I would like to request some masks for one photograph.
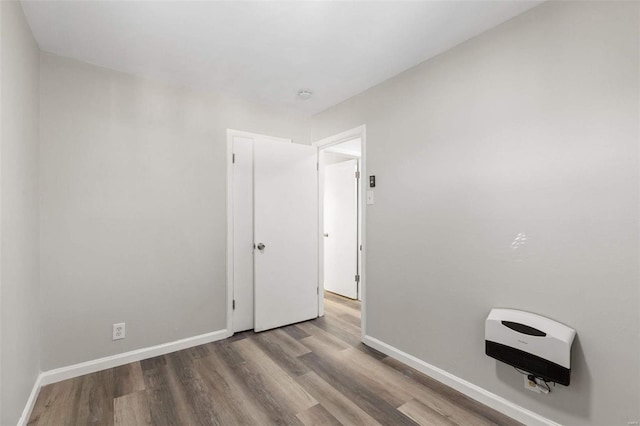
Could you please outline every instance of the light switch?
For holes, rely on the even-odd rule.
[[[373,205],[374,203],[374,191],[370,191],[372,190],[368,191],[367,192],[366,197],[366,201],[367,205]]]

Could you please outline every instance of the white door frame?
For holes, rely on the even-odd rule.
[[[360,226],[361,232],[360,240],[362,245],[360,272],[361,306],[361,340],[364,340],[366,333],[366,260],[366,204],[365,204],[368,181],[366,171],[366,125],[362,125],[357,127],[329,137],[316,141],[311,145],[318,148],[318,157],[320,162],[323,159],[322,152],[325,148],[358,138],[361,138],[360,179],[360,192],[359,197],[361,216],[361,222]],[[318,199],[319,210],[318,214],[319,244],[318,252],[319,258],[318,266],[319,286],[320,295],[324,295],[324,241],[322,237],[323,230],[324,210],[324,172],[323,167],[319,168],[318,191],[319,201]],[[324,315],[324,297],[319,297],[319,316]]]
[[[292,143],[292,139],[281,138],[232,129],[227,129],[227,154],[226,158],[227,170],[227,304],[226,302],[227,310],[226,327],[229,335],[233,335],[233,310],[234,288],[234,236],[233,232],[234,226],[233,195],[233,137],[262,138]]]

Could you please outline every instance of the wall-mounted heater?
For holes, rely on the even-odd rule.
[[[570,384],[571,367],[570,363],[571,347],[576,334],[575,330],[555,321],[542,316],[527,312],[510,309],[492,309],[486,320],[485,329],[486,354],[491,357],[550,382],[555,382],[566,386]]]

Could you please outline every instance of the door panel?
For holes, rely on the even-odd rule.
[[[318,317],[318,222],[317,181],[317,149],[310,146],[256,138],[254,144],[254,241],[256,245],[264,244],[264,250],[254,249],[255,331],[261,331]]]
[[[357,182],[355,175],[357,168],[357,159],[326,165],[324,171],[324,289],[354,299],[358,297],[355,275],[357,274],[358,250],[358,221],[357,198]]]
[[[235,308],[233,312],[233,331],[236,332],[253,329],[254,325],[254,317],[253,236],[253,139],[245,137],[233,137],[233,151],[235,159],[233,170],[233,265],[234,291]]]

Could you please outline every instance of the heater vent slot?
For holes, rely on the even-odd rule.
[[[528,335],[541,337],[545,337],[547,334],[544,332],[535,328],[520,323],[509,321],[500,321],[503,325],[517,332]]]

